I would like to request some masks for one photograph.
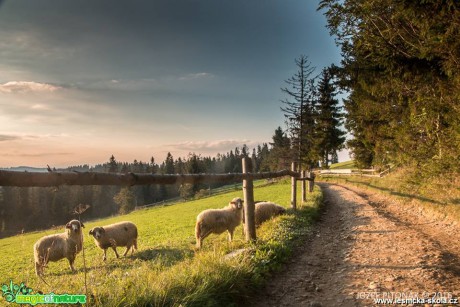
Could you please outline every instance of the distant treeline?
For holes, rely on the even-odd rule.
[[[177,197],[188,198],[207,193],[209,189],[216,188],[223,185],[218,183],[209,185],[200,184],[192,185],[153,185],[128,187],[110,186],[65,186],[44,188],[34,187],[27,188],[13,187],[0,187],[0,237],[4,237],[27,231],[46,228],[56,225],[62,225],[74,217],[73,212],[75,207],[80,204],[89,205],[89,209],[84,214],[84,219],[93,219],[131,211],[136,206],[141,206]],[[241,172],[241,161],[243,157],[251,157],[254,172],[272,171],[288,168],[292,159],[289,145],[285,148],[289,141],[282,129],[278,127],[273,138],[273,143],[260,145],[251,150],[245,145],[236,148],[225,154],[219,154],[215,157],[203,157],[192,152],[186,157],[180,157],[176,159],[169,152],[164,161],[158,164],[153,157],[147,162],[138,161],[128,162],[118,162],[113,154],[108,162],[93,166],[86,165],[74,166],[58,171],[121,172],[164,174],[228,173],[233,172]]]

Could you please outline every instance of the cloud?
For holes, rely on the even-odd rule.
[[[35,82],[31,81],[10,81],[0,85],[0,93],[16,93],[39,92],[53,92],[62,88],[51,84]]]
[[[199,72],[201,73],[196,73],[188,74],[184,76],[179,77],[179,80],[192,80],[204,78],[210,78],[214,77],[214,75],[210,73],[204,72]]]
[[[3,156],[10,157],[39,157],[58,156],[65,156],[74,155],[74,153],[66,152],[40,152],[38,153],[7,153],[3,154]]]
[[[230,139],[228,140],[204,141],[189,141],[166,145],[174,150],[198,152],[226,152],[232,150],[236,147],[241,147],[245,144],[250,147],[258,146],[259,142],[243,139],[243,140]]]
[[[7,141],[11,141],[21,139],[21,137],[14,135],[4,135],[0,134],[0,142]]]

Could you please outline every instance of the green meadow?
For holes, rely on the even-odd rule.
[[[356,168],[354,160],[349,160],[351,161],[347,161],[333,164],[330,165],[330,169],[352,169]]]
[[[258,287],[286,261],[299,238],[307,234],[313,221],[317,215],[322,196],[320,189],[316,186],[314,192],[308,195],[308,201],[302,205],[298,200],[299,211],[288,210],[287,214],[268,221],[257,229],[258,240],[254,243],[245,242],[240,225],[236,230],[233,243],[228,242],[226,233],[219,235],[211,235],[205,239],[203,249],[195,252],[194,226],[197,214],[207,208],[223,208],[233,197],[242,197],[241,190],[201,199],[139,210],[126,215],[85,222],[84,213],[81,220],[85,223],[84,234],[84,253],[78,254],[75,264],[77,273],[71,272],[66,259],[49,264],[45,271],[44,282],[35,276],[33,256],[33,245],[40,237],[64,231],[64,227],[24,234],[0,240],[0,283],[9,284],[11,279],[16,284],[23,282],[35,292],[40,291],[45,294],[51,293],[86,294],[89,306],[191,306],[238,305],[247,301]],[[128,219],[136,224],[139,232],[138,249],[133,256],[116,258],[112,250],[107,251],[107,262],[102,262],[102,250],[96,247],[92,238],[88,233],[92,227],[105,225]],[[256,187],[254,192],[256,200],[269,200],[290,208],[290,180],[282,180],[271,185]],[[235,257],[226,257],[227,253],[242,249]],[[0,296],[0,305],[7,304],[4,298]],[[124,251],[124,247],[117,248],[121,255]]]

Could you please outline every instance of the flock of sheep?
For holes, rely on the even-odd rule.
[[[50,235],[43,237],[36,242],[34,246],[34,254],[35,268],[37,276],[43,276],[44,269],[49,261],[55,262],[61,259],[67,258],[72,271],[75,271],[73,264],[78,253],[82,250],[83,242],[83,237],[82,228],[84,228],[84,224],[77,220],[72,220],[66,224],[66,231],[62,233]],[[197,217],[195,228],[196,246],[199,250],[202,246],[203,240],[212,233],[220,234],[228,230],[228,235],[229,241],[232,241],[235,228],[239,225],[243,219],[243,200],[238,197],[231,200],[227,206],[221,209],[210,209],[202,211]],[[107,260],[106,253],[108,248],[112,248],[117,258],[120,257],[115,247],[126,247],[126,250],[122,256],[126,256],[129,251],[133,254],[135,248],[137,251],[137,241],[138,233],[136,225],[131,222],[126,221],[100,227],[96,227],[90,230],[89,234],[93,236],[96,244],[99,248],[103,249],[103,260]],[[255,218],[256,226],[269,219],[277,215],[285,213],[286,209],[272,202],[266,202],[264,201],[255,203]]]

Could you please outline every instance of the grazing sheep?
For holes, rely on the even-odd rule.
[[[54,262],[64,258],[68,259],[72,271],[75,271],[73,264],[77,254],[82,250],[83,240],[83,235],[81,229],[85,225],[77,220],[72,220],[66,224],[64,233],[50,235],[40,238],[34,245],[34,252],[35,268],[37,276],[43,275],[44,269],[49,261]]]
[[[126,246],[126,250],[122,256],[126,256],[129,250],[132,248],[131,254],[133,254],[135,248],[137,251],[137,241],[138,233],[136,225],[131,222],[127,221],[116,223],[101,227],[96,227],[90,230],[89,234],[93,236],[95,240],[95,244],[100,248],[104,250],[103,260],[105,261],[107,259],[106,254],[108,248],[111,247],[114,251],[118,259],[119,255],[117,252],[116,247],[121,246]]]
[[[257,226],[275,216],[283,214],[287,211],[286,210],[285,208],[272,202],[260,202],[255,204],[255,222],[256,226]]]
[[[197,217],[195,229],[196,243],[196,247],[200,249],[203,241],[210,233],[220,234],[227,230],[229,235],[229,241],[232,241],[234,229],[241,223],[242,217],[243,200],[240,198],[234,198],[227,206],[222,209],[210,209],[202,211]]]

